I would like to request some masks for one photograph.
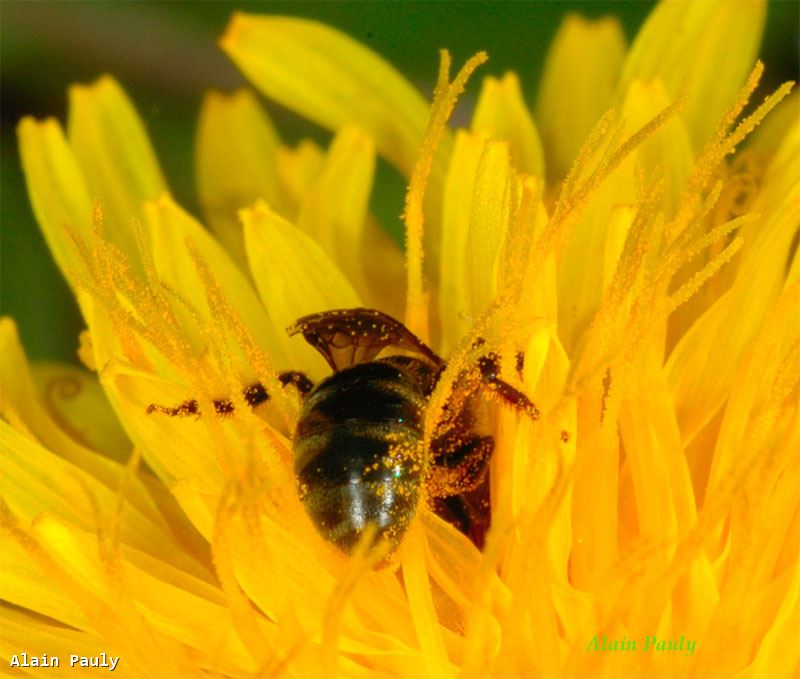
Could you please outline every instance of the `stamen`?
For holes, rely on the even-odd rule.
[[[732,153],[737,145],[742,141],[760,124],[770,111],[776,107],[791,91],[795,83],[792,81],[783,83],[774,93],[765,98],[764,102],[749,116],[741,122],[727,140],[726,153]]]
[[[435,677],[443,677],[451,674],[451,665],[446,651],[441,627],[435,609],[426,565],[425,538],[420,525],[413,526],[406,537],[403,562],[403,578],[408,598],[411,616],[421,650],[424,664],[424,675]]]
[[[116,500],[114,511],[108,522],[108,540],[113,550],[117,551],[119,543],[119,536],[123,520],[123,515],[126,503],[129,501],[127,496],[130,488],[137,476],[142,457],[142,449],[134,445],[131,455],[120,476],[119,486],[117,491]]]
[[[364,575],[369,572],[383,559],[389,554],[390,547],[385,538],[375,543],[377,532],[375,524],[368,524],[363,531],[342,575],[339,579],[326,604],[322,622],[322,658],[326,676],[337,676],[336,667],[339,652],[338,643],[341,620],[346,606],[356,586]]]
[[[606,134],[614,116],[614,111],[609,109],[594,126],[586,139],[583,143],[562,184],[561,197],[571,196],[575,191],[578,179],[582,174],[595,150],[599,145],[601,141]],[[560,197],[558,202],[561,203],[562,198]],[[555,215],[558,210],[557,206]]]
[[[702,286],[705,282],[713,276],[742,246],[745,240],[738,236],[721,252],[709,261],[700,271],[696,273],[674,293],[667,297],[664,312],[668,314],[692,297]]]
[[[291,429],[298,416],[296,403],[287,398],[281,387],[277,374],[268,356],[258,345],[249,330],[223,293],[205,261],[194,243],[189,239],[187,247],[198,274],[204,286],[207,301],[212,318],[219,319],[219,323],[213,323],[217,334],[223,334],[221,323],[225,322],[233,333],[235,340],[244,352],[250,365],[264,381],[267,392],[272,395],[287,427]],[[231,383],[229,386],[235,399],[241,400],[240,389],[241,385]],[[220,339],[218,349],[221,354],[231,356],[226,348],[227,344]]]
[[[686,102],[685,98],[679,98],[663,110],[625,141],[611,154],[602,174],[594,173],[599,174],[598,180],[604,179],[609,174],[636,148],[665,124],[682,109]],[[593,180],[594,176],[589,180]]]
[[[235,569],[235,562],[233,550],[233,542],[235,531],[232,525],[236,518],[237,502],[235,484],[230,483],[220,498],[214,523],[214,529],[211,547],[216,574],[230,610],[237,633],[252,657],[259,664],[266,664],[265,650],[270,647],[259,628],[256,612],[239,585]]]
[[[418,158],[410,179],[405,202],[404,219],[406,227],[407,295],[406,326],[424,341],[428,341],[427,296],[425,292],[422,272],[424,220],[423,199],[437,147],[456,102],[472,72],[488,59],[484,51],[477,54],[467,61],[452,83],[448,83],[450,60],[449,52],[442,50],[438,82],[434,92],[428,124]]]
[[[788,95],[794,85],[791,81],[784,83],[773,93],[765,98],[764,102],[751,114],[741,121],[732,133],[726,136],[726,132],[732,125],[747,104],[760,79],[764,69],[763,65],[759,60],[751,73],[745,85],[739,93],[734,103],[721,120],[715,132],[698,157],[684,193],[684,199],[674,223],[678,231],[673,230],[669,235],[671,240],[679,233],[680,227],[690,221],[698,203],[716,170],[725,157],[734,151],[737,145],[743,141],[778,103]]]

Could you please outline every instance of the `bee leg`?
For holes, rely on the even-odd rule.
[[[440,452],[436,451],[436,441],[433,445],[433,458],[427,482],[428,496],[435,498],[442,498],[457,495],[471,491],[479,485],[487,469],[487,464],[492,454],[494,447],[494,439],[490,436],[484,437],[475,437],[455,449],[445,447],[447,442],[442,440],[441,447],[445,448]]]
[[[198,400],[194,399],[189,399],[173,407],[156,404],[151,404],[146,408],[147,415],[156,412],[168,415],[174,417],[201,416]],[[215,412],[220,415],[226,415],[234,411],[233,403],[228,399],[218,399],[213,401]],[[245,399],[252,398],[246,395],[254,387],[250,386],[245,391]]]
[[[193,415],[197,416],[201,414],[198,401],[194,399],[189,399],[173,407],[156,404],[150,404],[146,409],[147,414],[157,412],[171,416],[183,417]],[[278,374],[278,379],[282,386],[292,384],[303,397],[314,387],[313,383],[304,373],[296,371],[286,371]],[[244,389],[242,393],[246,403],[253,409],[267,401],[270,397],[264,385],[259,382],[255,382]],[[234,412],[235,408],[231,399],[223,398],[212,401],[216,415],[227,415]]]
[[[157,404],[152,404],[148,405],[146,412],[150,414],[157,412],[171,416],[179,416],[183,417],[191,415],[200,415],[198,400],[192,399],[185,401],[174,407],[165,406]]]
[[[481,379],[483,388],[495,395],[517,411],[526,414],[533,420],[537,420],[539,416],[539,411],[535,404],[522,392],[498,377],[499,371],[499,357],[494,351],[479,357],[477,364]]]
[[[156,404],[149,404],[145,413],[150,414],[156,412],[175,417],[200,416],[201,413],[197,399],[189,399],[173,407]],[[246,388],[244,391],[245,400],[253,407],[268,399],[263,387],[259,390],[260,384],[257,383]],[[217,399],[213,401],[214,411],[219,415],[228,415],[234,411],[234,405],[230,399]]]
[[[485,542],[485,536],[491,524],[491,504],[489,490],[488,476],[484,475],[481,481],[475,489],[465,493],[444,498],[430,498],[430,504],[435,513],[469,538],[478,549],[482,549]]]
[[[303,397],[306,395],[313,389],[314,385],[311,379],[307,377],[304,373],[297,371],[285,371],[278,374],[278,378],[282,386],[286,386],[291,383]]]

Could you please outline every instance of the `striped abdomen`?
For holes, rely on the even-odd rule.
[[[418,385],[408,372],[384,362],[378,361],[357,365],[338,372],[321,382],[304,402],[294,439],[295,469],[300,487],[300,494],[309,515],[322,536],[348,554],[352,551],[366,527],[372,523],[377,530],[377,538],[386,537],[394,547],[398,544],[414,515],[424,474],[424,457],[422,453],[422,422],[425,399]]]

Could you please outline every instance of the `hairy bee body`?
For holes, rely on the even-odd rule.
[[[426,403],[425,385],[413,368],[420,368],[413,359],[393,358],[358,364],[335,373],[320,383],[305,399],[294,437],[295,469],[299,482],[301,498],[312,521],[322,535],[346,553],[351,553],[367,526],[372,524],[377,532],[375,539],[386,538],[393,548],[400,542],[416,510],[425,473],[425,457],[422,448],[424,410]]]
[[[304,373],[290,369],[276,375],[282,386],[292,385],[304,401],[293,437],[294,463],[302,503],[320,535],[350,555],[371,526],[375,531],[372,541],[386,540],[391,555],[400,544],[422,499],[423,489],[433,511],[468,536],[480,548],[491,517],[487,467],[494,448],[494,437],[481,434],[475,405],[480,391],[487,391],[535,421],[539,411],[526,395],[499,377],[499,358],[495,352],[484,352],[471,366],[464,366],[453,388],[454,399],[443,406],[440,421],[434,425],[428,451],[424,445],[423,418],[431,396],[447,363],[399,321],[373,308],[334,309],[304,316],[286,330],[291,336],[298,333],[325,358],[333,373],[316,386]],[[174,407],[151,403],[146,412],[178,416],[200,415],[199,400],[190,398]],[[254,383],[243,390],[243,400],[254,408],[271,398],[262,383]],[[234,403],[229,397],[213,400],[214,410],[222,416],[234,412]]]

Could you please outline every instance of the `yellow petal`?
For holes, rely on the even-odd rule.
[[[364,302],[375,306],[395,318],[401,318],[405,310],[405,260],[403,251],[375,220],[368,218],[363,241],[364,268],[368,290],[364,295]]]
[[[441,346],[443,354],[447,355],[472,324],[466,316],[468,312],[466,265],[466,252],[476,173],[486,141],[483,135],[458,130],[450,165],[448,169],[443,198],[441,255],[440,262],[439,311],[442,324],[442,337]]]
[[[250,90],[243,89],[229,95],[214,91],[207,93],[203,101],[198,125],[196,157],[198,194],[209,226],[222,244],[244,271],[246,267],[242,228],[236,212],[262,198],[279,213],[286,214],[286,199],[282,190],[276,162],[276,154],[281,141],[271,121]]]
[[[239,314],[240,319],[249,330],[259,346],[266,350],[277,365],[284,367],[285,360],[281,350],[281,341],[285,335],[284,326],[271,325],[255,292],[244,275],[235,265],[227,254],[202,226],[166,195],[157,201],[146,205],[147,220],[149,224],[155,262],[160,276],[176,290],[181,292],[197,311],[209,319],[211,313],[205,296],[204,285],[187,245],[187,239],[191,240],[232,307]]]
[[[0,580],[0,597],[5,601],[46,616],[79,630],[86,630],[91,625],[77,603],[70,597],[68,592],[53,586],[52,581],[30,557],[29,553],[4,529],[0,534],[0,546],[3,556],[3,571]],[[5,626],[6,609],[3,614]]]
[[[132,440],[143,453],[145,460],[168,487],[180,483],[190,486],[196,496],[207,498],[207,503],[213,504],[219,497],[223,483],[222,473],[216,458],[207,428],[195,418],[182,418],[147,412],[148,406],[154,403],[171,405],[199,395],[188,393],[186,388],[168,382],[116,361],[108,366],[103,375],[103,381],[121,405],[122,421]],[[186,512],[198,530],[204,528],[204,522],[195,520],[195,512]],[[203,533],[208,539],[211,533]],[[185,487],[184,494],[190,495]],[[166,447],[163,441],[170,441]]]
[[[556,181],[564,176],[577,156],[582,144],[596,123],[610,106],[625,53],[626,45],[620,24],[614,17],[590,21],[576,15],[571,15],[566,18],[549,49],[539,90],[537,106],[537,121],[542,138],[549,178]]]
[[[261,16],[235,13],[220,44],[247,77],[270,98],[329,129],[337,130],[347,123],[356,123],[374,138],[378,150],[407,175],[412,171],[427,123],[428,105],[418,91],[390,65],[373,52],[339,31],[314,21],[291,17]]]
[[[477,549],[473,543],[462,533],[430,511],[421,510],[420,521],[425,530],[426,548],[429,552],[428,566],[431,576],[465,614],[473,606],[473,598],[478,587],[476,580],[479,576],[479,571],[475,557]]]
[[[144,594],[142,606],[155,608],[154,616],[161,616],[157,624],[166,636],[177,636],[181,642],[194,647],[210,656],[203,660],[206,667],[220,673],[235,673],[253,664],[240,643],[236,636],[221,632],[220,616],[227,614],[221,606],[203,606],[197,597],[180,597],[181,592],[165,588],[162,583],[142,582],[134,570],[132,574],[138,585],[147,584],[148,590],[138,589],[137,593]],[[117,656],[121,658],[113,671],[113,676],[132,677],[141,676],[139,669],[131,662],[131,657],[111,645],[103,635],[103,630],[80,631],[67,628],[59,624],[51,624],[25,611],[6,608],[3,612],[5,643],[16,652],[24,648],[29,656],[46,654],[60,659],[60,669],[48,668],[49,676],[76,676],[81,665],[70,666],[71,656],[98,657],[104,652],[108,663]],[[187,605],[197,612],[187,627],[185,614]],[[156,595],[162,595],[156,606],[152,606],[151,599]],[[54,618],[62,623],[64,618]],[[97,671],[93,668],[84,672]],[[216,627],[216,634],[210,633]]]
[[[0,322],[0,381],[3,385],[2,402],[4,408],[10,407],[26,429],[51,451],[84,471],[109,488],[114,488],[119,482],[121,470],[118,465],[105,457],[102,450],[91,450],[88,444],[94,437],[89,433],[97,425],[87,424],[85,429],[74,428],[55,408],[52,391],[48,390],[41,396],[35,385],[29,369],[27,357],[20,343],[15,324],[11,319],[3,318]],[[100,402],[92,414],[95,420],[102,419],[104,414],[110,418],[114,417],[103,395],[97,393],[98,386],[95,382],[94,397]],[[69,384],[80,391],[82,385],[89,383],[93,378],[82,373],[79,378],[73,375]],[[120,455],[127,461],[131,450],[129,441],[125,449],[125,436],[118,431],[115,436],[122,436]],[[148,501],[139,504],[142,511],[152,511]],[[60,370],[58,378],[70,380],[70,374]]]
[[[785,114],[782,118],[790,125],[781,131],[780,143],[768,130],[766,136],[752,141],[730,166],[730,174],[715,208],[716,218],[719,222],[743,214],[751,214],[738,230],[737,235],[744,242],[736,262],[721,271],[706,294],[699,294],[674,311],[670,318],[670,330],[674,337],[680,337],[702,313],[707,310],[709,301],[731,286],[736,279],[750,275],[751,268],[742,268],[740,264],[749,260],[751,250],[763,247],[765,226],[786,207],[785,198],[796,190],[792,187],[800,180],[800,169],[796,161],[800,154],[800,118],[787,120]],[[701,260],[682,270],[674,282],[679,284],[689,279],[706,262]],[[769,148],[774,143],[778,144],[777,148]],[[772,122],[772,115],[765,122]]]
[[[443,202],[442,231],[442,253],[440,268],[439,312],[442,324],[442,353],[447,354],[468,330],[474,320],[494,298],[502,273],[502,255],[517,183],[511,164],[508,144],[503,141],[487,141],[483,134],[459,131],[448,171]]]
[[[746,319],[745,331],[750,330],[754,341],[743,352],[735,343],[733,348],[739,350],[733,357],[738,360],[731,371],[732,383],[726,381],[728,399],[709,475],[707,499],[727,492],[732,477],[742,468],[749,470],[754,465],[768,465],[747,490],[755,501],[759,493],[780,495],[774,487],[789,482],[779,475],[782,468],[795,471],[797,443],[800,433],[798,425],[797,386],[800,381],[800,283],[796,270],[792,270],[793,278],[787,278],[780,295],[756,328],[758,334],[753,333],[751,317]],[[795,224],[800,213],[800,200],[795,214]],[[767,524],[776,527],[777,519],[773,518]],[[767,553],[762,549],[758,555],[763,558]],[[741,341],[737,332],[734,339]],[[729,328],[730,336],[735,333]]]
[[[201,658],[193,658],[194,662],[201,663],[221,673],[236,671],[232,668],[253,668],[254,662],[238,635],[232,633],[233,617],[218,587],[198,580],[187,574],[171,568],[164,568],[145,555],[131,549],[123,551],[126,561],[126,577],[130,592],[135,596],[137,605],[161,637],[179,642],[193,650]]]
[[[510,162],[509,146],[506,142],[488,141],[477,166],[470,223],[465,252],[468,305],[467,314],[473,317],[480,315],[493,300],[497,290],[500,253],[508,227],[512,203],[516,199],[513,193],[514,174]]]
[[[523,98],[518,78],[514,72],[508,72],[499,80],[490,76],[484,79],[482,89],[472,118],[471,129],[475,132],[481,132],[494,139],[503,139],[508,141],[513,166],[518,170],[542,178],[544,177],[544,164],[543,153],[538,131]]]
[[[71,597],[75,598],[91,620],[94,629],[100,630],[113,647],[119,645],[121,655],[134,667],[145,667],[152,662],[164,667],[165,673],[171,676],[192,676],[188,650],[169,635],[156,633],[156,625],[160,622],[159,615],[147,616],[134,597],[127,591],[127,578],[123,577],[119,563],[113,563],[115,554],[109,554],[107,550],[98,550],[97,536],[75,528],[53,516],[46,515],[39,518],[33,526],[30,535],[37,548],[35,555],[42,566],[46,567],[59,585],[68,589]],[[136,581],[134,569],[125,568],[125,575],[133,575]],[[130,591],[137,591],[132,583]]]
[[[680,0],[665,0],[657,5],[638,34],[627,56],[620,80],[621,93],[625,92],[634,79],[663,79],[668,95],[673,99],[685,94],[689,98],[681,114],[696,150],[705,143],[725,111],[729,108],[751,69],[759,48],[766,12],[766,3],[761,0],[745,0],[733,3],[726,0],[687,3]]]
[[[105,653],[109,663],[119,655],[118,651],[97,635],[51,623],[30,612],[4,606],[2,614],[3,618],[3,657],[5,662],[24,663],[23,651],[27,656],[29,661],[44,657],[45,663],[55,661],[59,663],[58,667],[52,666],[44,670],[34,668],[34,672],[46,672],[49,676],[62,677],[78,674],[80,665],[72,667],[70,661],[72,655],[88,657],[101,657],[100,653]],[[114,668],[114,676],[132,677],[136,676],[130,667],[126,667],[125,662],[119,662]],[[10,670],[10,675],[23,673],[15,668]]]
[[[357,587],[347,593],[346,604],[336,587],[338,578],[332,577],[325,567],[335,563],[345,569],[351,566],[340,557],[326,558],[317,550],[327,549],[324,545],[316,546],[320,538],[305,535],[312,527],[302,527],[295,521],[286,522],[281,515],[269,521],[262,515],[255,533],[237,519],[226,524],[238,581],[250,599],[272,618],[280,618],[282,611],[291,611],[305,635],[318,633],[322,611],[323,625],[327,625],[332,615],[339,615],[336,643],[340,650],[367,657],[374,671],[410,678],[415,674],[409,667],[409,657],[414,668],[418,667],[421,660],[405,596],[391,571],[365,575],[359,581]],[[364,615],[368,618],[376,600],[382,600],[382,614],[375,624],[364,625]],[[275,577],[263,578],[265,563]],[[338,660],[338,670],[348,666],[341,656]]]
[[[627,514],[627,507],[619,500],[624,491],[620,486],[620,462],[619,439],[616,424],[603,426],[597,415],[606,404],[601,388],[586,390],[580,399],[579,417],[576,434],[579,439],[579,451],[576,459],[573,498],[573,535],[574,545],[570,570],[570,584],[578,589],[588,589],[594,586],[603,573],[610,573],[624,548],[620,535],[624,530],[619,524],[618,513]]]
[[[721,500],[734,501],[747,506],[746,511],[730,512],[727,529],[732,563],[727,577],[722,580],[719,602],[697,661],[697,670],[703,676],[721,666],[729,676],[734,669],[746,666],[753,656],[744,649],[755,649],[770,630],[781,636],[787,617],[791,617],[790,608],[782,604],[785,596],[796,607],[796,585],[793,568],[782,572],[775,571],[777,553],[792,527],[792,519],[798,509],[798,490],[795,452],[800,444],[797,407],[787,402],[795,412],[786,414],[792,419],[793,436],[781,440],[768,434],[769,443],[762,448],[765,439],[751,428],[737,441],[734,456],[731,460],[744,474],[733,467],[728,467],[725,496],[712,498],[716,493],[709,493],[707,501],[714,507]],[[746,377],[759,383],[764,367],[770,373],[768,381],[775,377],[774,371],[757,359],[751,367],[755,369]],[[790,675],[796,666],[790,655],[777,653],[776,660],[785,662]],[[732,475],[741,478],[746,474],[748,478],[733,491],[730,481]],[[763,391],[757,403],[753,403],[757,411],[764,404]],[[798,342],[800,325],[795,324],[794,342]],[[731,644],[738,641],[743,643],[737,652]],[[735,424],[733,428],[744,432],[748,427]],[[759,359],[768,358],[770,351],[756,352],[762,354]],[[765,345],[771,344],[771,338],[761,336]],[[768,526],[770,530],[756,530],[753,526]],[[800,365],[795,351],[793,365]],[[757,417],[748,424],[758,427]],[[799,372],[795,369],[794,376],[796,386]],[[737,407],[734,417],[743,414]],[[781,422],[777,429],[785,429]],[[750,392],[744,397],[750,401]],[[796,551],[793,564],[796,568]],[[732,490],[735,498],[729,496]]]
[[[436,269],[429,264],[424,267],[425,251],[432,261],[436,262],[440,255],[440,236],[438,228],[440,220],[439,191],[438,182],[434,180],[437,151],[443,151],[442,141],[448,131],[446,124],[452,113],[457,100],[472,73],[488,58],[485,52],[478,52],[464,64],[451,83],[449,74],[450,68],[450,56],[448,50],[442,50],[438,77],[430,113],[430,118],[418,158],[409,180],[403,214],[406,234],[407,303],[404,317],[407,327],[426,342],[429,336],[429,295],[425,289],[425,268],[429,269],[431,277],[435,279]],[[434,202],[436,207],[428,209],[437,228],[431,229],[426,227],[424,204]]]
[[[50,249],[62,272],[82,272],[86,266],[68,235],[65,226],[69,226],[88,241],[92,223],[92,204],[84,176],[58,122],[52,118],[40,122],[26,116],[19,124],[18,131],[22,164],[32,208]]]
[[[765,215],[771,214],[779,209],[784,197],[792,192],[794,184],[800,180],[800,168],[797,163],[797,158],[800,153],[800,116],[792,118],[791,124],[786,128],[781,142],[772,154],[764,156],[770,161],[762,179],[762,189],[753,204],[753,210]],[[797,99],[793,102],[789,100],[788,105],[793,103],[796,109],[800,108]],[[755,231],[759,226],[754,224],[749,227]],[[759,153],[759,145],[754,150]],[[791,107],[787,107],[791,113]]]
[[[100,525],[101,520],[109,525],[113,518],[113,509],[117,504],[117,490],[106,487],[86,472],[59,457],[4,422],[0,422],[2,443],[0,447],[4,473],[4,499],[13,513],[25,526],[44,513],[50,513],[73,526],[92,532],[105,527]],[[145,489],[135,482],[130,502],[126,504],[124,520],[116,520],[120,540],[166,563],[171,563],[190,572],[200,573],[198,566],[187,554],[173,548],[169,529],[155,509]],[[125,468],[117,466],[117,488],[122,479]],[[100,516],[96,513],[98,507],[106,508],[107,514]]]
[[[332,309],[362,306],[360,299],[342,273],[314,240],[271,210],[262,202],[250,209],[242,210],[241,217],[244,225],[245,243],[252,274],[273,328],[285,329],[302,316]],[[283,331],[278,340],[293,369],[307,369],[316,377],[324,375],[327,370],[321,356],[298,337],[290,338]]]
[[[657,176],[664,181],[664,196],[662,202],[668,216],[673,214],[681,199],[694,163],[694,155],[689,136],[681,118],[675,116],[662,127],[642,142],[635,152],[635,157],[649,176]],[[640,129],[672,103],[665,90],[662,81],[657,80],[646,82],[634,80],[628,87],[622,107],[622,114],[628,133],[631,134]]]
[[[800,185],[796,185],[792,192],[786,197],[777,215],[760,229],[757,239],[748,250],[748,256],[742,263],[738,282],[721,297],[691,326],[670,355],[666,367],[684,441],[688,441],[710,420],[728,397],[735,369],[762,322],[769,305],[776,299],[783,281],[784,271],[776,262],[785,262],[800,218]]]
[[[298,212],[307,192],[317,179],[322,170],[325,158],[322,149],[314,142],[310,140],[303,140],[294,148],[282,146],[277,149],[277,170],[290,203],[290,213],[293,217]]]
[[[635,213],[632,205],[625,204],[614,206],[609,216],[607,228],[608,232],[604,250],[603,277],[603,290],[608,287],[616,271]]]
[[[105,215],[105,226],[108,238],[134,260],[137,251],[131,225],[133,219],[144,221],[143,202],[154,199],[168,188],[142,122],[124,91],[112,77],[104,76],[90,86],[73,85],[69,92],[70,104],[67,130],[70,144],[84,174],[90,193],[101,201]]]
[[[37,362],[31,365],[31,372],[40,401],[44,403],[50,414],[59,424],[60,428],[85,441],[85,446],[95,451],[99,451],[119,462],[127,462],[132,448],[130,441],[119,424],[95,375],[65,363]]]
[[[531,331],[543,321],[552,323],[556,322],[558,310],[557,295],[557,270],[555,253],[549,252],[540,261],[539,241],[548,224],[548,215],[541,198],[542,184],[537,180],[527,176],[522,178],[520,204],[514,219],[513,228],[506,240],[501,285],[518,284],[513,277],[521,276],[519,303],[516,312],[520,327],[529,327]],[[520,247],[529,247],[529,252],[521,253],[516,250]]]
[[[437,677],[452,676],[454,669],[448,659],[442,635],[442,629],[438,622],[434,608],[429,577],[424,558],[422,525],[416,521],[410,528],[404,543],[402,568],[404,584],[407,592],[409,606],[414,622],[417,635],[422,652],[425,674]]]
[[[567,244],[560,258],[558,269],[558,300],[569,300],[568,304],[559,304],[558,312],[559,336],[569,352],[573,350],[576,342],[599,307],[603,292],[604,253],[609,235],[617,238],[622,235],[616,225],[613,232],[609,232],[609,215],[634,205],[634,169],[631,161],[626,161],[605,179],[576,221]],[[608,244],[611,252],[619,247],[619,243]]]
[[[365,260],[372,254],[365,250],[364,243],[368,206],[375,166],[373,140],[356,126],[346,126],[337,133],[326,156],[325,163],[317,180],[306,194],[297,219],[297,225],[316,240],[331,259],[348,278],[364,300],[371,297],[365,276]]]
[[[643,365],[637,366],[635,379],[639,381],[639,386],[632,389],[637,398],[624,401],[620,419],[620,432],[630,466],[636,499],[638,523],[642,539],[669,539],[677,534],[678,528],[694,522],[696,511],[690,477],[687,468],[671,397],[657,361],[654,354],[641,361]]]
[[[792,569],[791,584],[787,591],[771,629],[765,634],[762,642],[758,648],[750,676],[754,677],[767,676],[775,672],[777,668],[785,669],[787,673],[793,672],[800,662],[800,654],[795,643],[797,629],[800,624],[800,566],[795,565]]]
[[[756,128],[748,145],[748,150],[754,150],[762,157],[771,158],[784,144],[786,139],[792,134],[791,129],[800,127],[800,92],[795,88],[793,92],[777,105],[765,120]]]
[[[566,585],[569,559],[572,548],[572,514],[569,509],[571,502],[568,495],[563,504],[548,511],[548,499],[565,468],[571,465],[574,459],[576,446],[575,399],[571,398],[559,412],[557,421],[546,425],[526,419],[518,420],[516,413],[505,411],[499,416],[510,423],[518,422],[516,435],[511,445],[500,451],[497,460],[493,460],[493,473],[498,472],[497,512],[503,512],[508,501],[506,516],[520,517],[531,522],[546,520],[554,528],[545,539],[546,544],[533,548],[541,548],[547,561],[550,577]],[[525,348],[524,381],[526,389],[542,412],[550,411],[559,403],[569,370],[569,360],[559,341],[553,324],[540,322]],[[533,545],[518,544],[522,549],[520,556],[524,559],[524,551]],[[563,441],[562,432],[567,432],[567,440]],[[503,478],[509,487],[503,489]]]
[[[292,17],[263,16],[235,13],[220,43],[222,48],[251,82],[265,95],[305,117],[333,131],[353,122],[374,140],[376,151],[409,178],[414,168],[428,123],[429,105],[417,90],[396,70],[379,56],[342,32],[314,21]],[[426,224],[425,245],[429,256],[437,256],[440,237],[441,194],[447,163],[452,146],[452,135],[445,129],[435,154],[425,197]]]

